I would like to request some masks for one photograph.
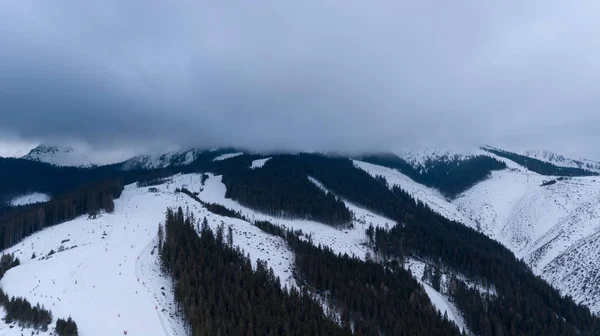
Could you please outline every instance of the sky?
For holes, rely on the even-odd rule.
[[[169,1],[147,0],[63,1],[0,1],[0,154],[13,153],[37,143],[76,144],[102,152],[136,153],[174,148],[232,146],[264,151],[285,150],[362,152],[426,146],[470,146],[485,144],[512,149],[547,149],[600,159],[600,84],[599,3],[592,1],[413,1],[315,0],[295,1]]]

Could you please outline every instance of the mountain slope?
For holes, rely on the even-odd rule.
[[[600,267],[595,260],[600,260],[600,242],[596,238],[600,229],[600,180],[596,177],[555,178],[530,172],[523,167],[503,157],[509,168],[501,171],[494,171],[489,178],[479,183],[461,194],[455,199],[449,202],[437,191],[415,182],[398,171],[364,162],[355,161],[355,165],[375,176],[380,175],[385,177],[390,184],[397,185],[444,217],[457,221],[482,232],[492,238],[501,242],[529,264],[535,273],[543,277],[564,294],[570,295],[596,312],[600,312],[600,291],[590,284],[597,282],[600,272]],[[542,187],[543,182],[556,180],[555,184]]]
[[[558,166],[575,168],[579,168],[595,172],[600,173],[600,162],[595,161],[577,157],[577,158],[570,157],[566,157],[558,153],[546,150],[530,150],[522,153],[523,155],[543,161],[554,164]]]
[[[589,306],[593,311],[600,312],[600,292],[590,287],[600,270],[600,266],[586,260],[598,260],[600,243],[595,237],[600,229],[600,179],[593,177],[576,177],[569,179],[556,180],[555,184],[542,186],[548,177],[511,171],[493,172],[491,178],[477,185],[464,193],[453,202],[462,214],[476,223],[476,227],[489,236],[501,242],[529,264],[534,271],[564,293],[570,295]],[[583,260],[577,259],[583,255],[587,256]]]
[[[21,158],[34,161],[47,163],[58,166],[89,167],[97,165],[99,164],[83,150],[67,147],[44,145],[39,145],[33,149],[26,155]]]

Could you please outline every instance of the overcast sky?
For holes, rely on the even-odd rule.
[[[600,5],[595,1],[479,1],[362,1],[333,0],[273,1],[160,1],[156,0],[50,1],[0,1],[0,141],[5,152],[33,143],[84,143],[100,150],[112,149],[140,151],[179,147],[240,146],[260,150],[280,149],[357,151],[438,145],[468,146],[482,143],[517,149],[550,149],[600,159],[600,25]]]

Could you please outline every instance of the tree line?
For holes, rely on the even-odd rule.
[[[52,198],[50,201],[17,208],[13,211],[9,211],[0,217],[0,248],[5,249],[12,246],[28,236],[45,228],[71,220],[83,214],[94,216],[101,210],[109,212],[114,211],[114,199],[119,198],[124,188],[122,179],[112,179],[79,187],[65,194]]]

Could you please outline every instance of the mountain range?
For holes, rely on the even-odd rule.
[[[4,237],[4,248],[20,257],[22,264],[10,270],[0,284],[4,290],[56,309],[61,315],[72,315],[85,334],[105,334],[124,329],[142,334],[179,335],[186,334],[186,314],[172,307],[177,294],[164,289],[169,285],[153,252],[157,245],[156,222],[164,219],[165,207],[189,207],[196,219],[207,217],[209,227],[217,232],[222,223],[231,226],[233,243],[254,261],[265,260],[286,287],[305,288],[302,281],[310,282],[308,272],[303,280],[297,276],[299,252],[289,237],[270,234],[258,228],[263,221],[303,233],[299,237],[337,253],[384,264],[397,257],[423,288],[432,304],[463,333],[488,335],[488,329],[512,334],[502,313],[474,321],[473,315],[455,294],[454,281],[463,282],[490,303],[507,294],[506,279],[494,274],[504,266],[487,271],[480,266],[462,264],[448,254],[474,253],[468,264],[489,258],[516,269],[525,268],[514,275],[520,284],[509,291],[546,288],[525,274],[530,271],[562,294],[596,314],[600,313],[600,210],[600,163],[582,159],[570,159],[548,152],[510,152],[488,146],[459,151],[431,148],[393,153],[373,153],[354,157],[314,154],[252,154],[232,148],[184,150],[153,156],[141,156],[101,167],[83,153],[55,146],[40,146],[21,159],[0,159],[0,175],[4,180],[0,195],[7,204],[0,214],[0,229],[11,215],[63,199],[68,192],[88,183],[116,178],[126,185],[122,195],[115,195],[113,211],[100,212],[101,217],[74,217],[56,225],[14,240]],[[553,298],[548,308],[577,329],[596,330],[579,312],[567,312],[563,302]],[[409,235],[430,248],[415,247],[404,240],[402,252],[393,248],[394,234]],[[436,241],[418,231],[396,232],[411,227],[429,231],[428,223],[448,230]],[[93,333],[98,323],[85,312],[94,309],[108,321],[104,330]],[[136,284],[135,278],[146,280],[139,290],[148,293],[143,299],[130,291]],[[110,287],[110,294],[101,291],[102,284],[122,277],[126,279]],[[443,246],[460,236],[460,248]],[[117,313],[110,299],[123,305]],[[143,325],[131,321],[146,319],[152,322]],[[326,308],[335,303],[321,297]],[[105,265],[103,271],[94,271],[94,265]],[[126,311],[141,310],[128,318]],[[74,252],[49,253],[72,248]]]

